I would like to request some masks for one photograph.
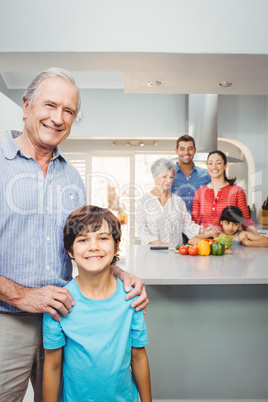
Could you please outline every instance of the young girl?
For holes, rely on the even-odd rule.
[[[242,212],[239,207],[233,206],[229,206],[223,209],[220,219],[221,229],[220,233],[218,234],[211,230],[206,232],[202,235],[196,236],[188,241],[190,242],[188,243],[195,244],[202,238],[202,239],[211,237],[216,238],[222,235],[227,235],[232,237],[235,245],[241,245],[252,247],[268,247],[268,238],[265,236],[261,236],[250,231],[241,230],[241,226],[243,221],[243,216]]]
[[[118,251],[121,234],[120,224],[117,218],[108,210],[93,206],[83,206],[74,211],[68,218],[64,228],[64,246],[71,258],[75,260],[79,274],[66,286],[75,300],[75,305],[68,316],[63,316],[60,322],[56,321],[48,314],[44,314],[43,325],[43,335],[45,354],[43,385],[43,402],[70,401],[99,401],[103,402],[118,401],[129,401],[138,402],[138,391],[142,402],[152,402],[147,354],[144,347],[147,343],[147,335],[143,312],[130,308],[131,301],[125,299],[126,294],[122,282],[111,275],[109,266],[118,260]]]

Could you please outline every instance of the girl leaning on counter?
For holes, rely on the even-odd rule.
[[[196,190],[193,201],[192,218],[196,223],[206,227],[213,227],[215,231],[220,231],[220,219],[223,209],[229,205],[239,207],[243,215],[243,221],[242,225],[243,229],[257,233],[254,221],[250,218],[247,205],[246,196],[242,188],[235,184],[235,179],[229,179],[226,174],[227,162],[226,156],[222,151],[216,150],[209,153],[207,160],[207,169],[212,181],[207,185]]]
[[[142,244],[163,245],[169,245],[171,246],[183,243],[182,234],[183,232],[189,239],[203,232],[204,228],[192,221],[191,215],[187,210],[185,203],[179,196],[173,194],[169,191],[172,185],[175,173],[174,164],[169,159],[161,158],[154,162],[151,167],[151,170],[155,184],[155,187],[138,200],[136,214],[136,222],[140,239]]]

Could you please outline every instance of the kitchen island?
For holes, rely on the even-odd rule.
[[[268,248],[249,248],[241,246],[233,249],[233,255],[215,256],[184,256],[175,254],[173,250],[150,250],[150,246],[136,246],[128,246],[125,269],[145,280],[150,303],[146,317],[149,339],[147,350],[150,362],[154,401],[218,401],[268,401]]]

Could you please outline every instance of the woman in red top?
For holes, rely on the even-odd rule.
[[[236,178],[232,179],[227,178],[226,174],[227,162],[226,156],[222,151],[216,150],[217,151],[210,152],[207,159],[207,169],[212,181],[207,185],[196,190],[193,201],[192,218],[197,224],[207,227],[212,225],[220,228],[220,220],[221,214],[224,208],[231,205],[239,207],[243,214],[243,228],[257,233],[254,221],[250,219],[247,205],[246,196],[242,188],[234,184]]]

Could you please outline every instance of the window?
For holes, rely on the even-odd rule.
[[[120,152],[120,154],[108,153],[97,154],[77,153],[78,154],[68,153],[64,154],[67,160],[79,171],[87,189],[88,203],[102,207],[109,208],[120,220],[122,227],[122,240],[120,250],[121,260],[124,260],[125,251],[125,247],[130,244],[139,243],[138,235],[135,229],[135,216],[136,202],[140,197],[153,188],[154,184],[151,172],[151,166],[154,161],[162,157],[176,161],[176,156],[173,152],[167,153],[137,153],[133,152],[128,154],[124,152]]]
[[[130,218],[131,214],[130,202],[131,198],[130,193],[130,156],[121,156],[103,155],[90,157],[89,192],[89,200],[91,204],[110,209],[118,218],[120,220],[122,233],[120,249],[122,257],[125,253],[125,248],[130,242],[130,230],[131,222]]]
[[[86,178],[88,169],[88,155],[86,154],[73,154],[65,153],[64,155],[65,159],[73,165],[78,171],[84,183],[85,187],[87,187],[87,182]]]

